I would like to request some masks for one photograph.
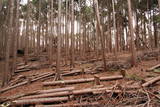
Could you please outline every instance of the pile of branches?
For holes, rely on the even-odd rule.
[[[113,71],[123,69],[128,69],[132,67],[131,60],[130,58],[125,59],[127,60],[122,59],[124,60],[114,61],[105,61],[107,62],[106,67],[109,71]],[[160,52],[158,51],[153,51],[149,52],[146,52],[142,54],[137,56],[137,62],[139,62],[143,60],[151,60],[156,59],[160,56]],[[91,70],[99,71],[103,71],[104,68],[102,63],[98,63],[100,64],[96,64],[98,65],[93,69]]]
[[[72,96],[68,96],[68,101],[58,102],[50,104],[44,103],[46,104],[40,105],[35,106],[37,107],[43,107],[43,106],[47,107],[51,107],[51,104],[54,107],[89,107],[117,107],[121,106],[122,107],[129,106],[146,107],[156,107],[160,106],[159,100],[160,100],[158,96],[156,96],[157,91],[156,90],[152,90],[148,89],[149,90],[144,89],[140,89],[135,91],[131,93],[127,92],[129,91],[122,90],[118,93],[113,90],[110,92],[104,91],[100,93],[96,93],[96,92],[91,94],[87,94]]]
[[[140,56],[139,56],[141,60],[150,60],[157,59],[160,55],[160,54],[159,50],[155,50],[157,51],[146,52],[144,53]]]
[[[132,67],[131,63],[127,61],[108,61],[106,65],[107,66],[107,70],[110,71],[115,71],[123,69],[128,69]],[[97,73],[97,72],[105,70],[104,69],[103,64],[101,63],[95,64],[95,67],[91,69],[93,71],[93,73]]]
[[[34,62],[30,62],[30,63],[26,65],[23,63],[18,64],[17,71],[16,69],[15,73],[19,73],[28,71],[37,70],[44,68],[48,68],[49,66],[49,64],[48,63]]]
[[[95,76],[94,82],[94,86],[89,88],[82,89],[78,89],[78,90],[74,87],[68,87],[67,84],[67,80],[65,81],[51,81],[64,88],[59,88],[44,90],[39,90],[32,92],[14,96],[11,96],[6,98],[2,98],[0,99],[4,101],[3,102],[9,101],[11,106],[19,106],[28,105],[26,106],[32,105],[43,107],[45,104],[45,107],[49,106],[60,107],[65,106],[63,107],[76,106],[85,106],[102,107],[107,105],[108,106],[125,106],[129,105],[142,106],[149,106],[147,107],[154,106],[159,106],[160,96],[158,84],[155,84],[160,81],[160,76],[155,77],[140,84],[136,85],[135,84],[129,85],[130,84],[123,85],[116,82],[115,86],[109,87],[104,87],[104,86],[100,84],[100,80],[104,78]],[[106,80],[125,79],[118,76],[113,78],[113,76],[111,77],[105,77],[105,81]],[[74,82],[74,84],[79,83],[80,83],[79,80]],[[53,83],[48,85],[44,84],[43,85],[43,86],[54,85]],[[69,80],[69,81],[73,83],[73,80]],[[84,82],[89,82],[88,80]],[[43,104],[44,105],[39,105],[39,104]]]

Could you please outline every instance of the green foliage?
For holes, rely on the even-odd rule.
[[[152,72],[160,73],[160,68],[156,69]]]
[[[155,22],[160,24],[160,14],[159,14],[155,16],[154,15],[153,19]]]
[[[32,4],[38,6],[38,4],[39,0],[32,0]]]
[[[0,107],[10,107],[11,105],[11,103],[10,102],[6,102],[2,104],[1,103]]]
[[[139,81],[143,80],[144,79],[136,74],[129,74],[125,77],[132,80]]]
[[[92,19],[93,17],[91,16],[94,16],[93,8],[88,6],[84,6],[83,8],[82,6],[81,13],[83,13],[83,17],[82,18],[85,22],[89,22],[93,20]]]
[[[27,5],[21,5],[21,11],[23,12],[27,12]]]

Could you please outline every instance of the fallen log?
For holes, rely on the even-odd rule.
[[[63,76],[70,76],[74,75],[78,74],[76,75],[83,73],[82,70],[75,70],[71,71],[66,71],[61,74]],[[44,78],[43,81],[53,78],[54,77],[47,77],[49,78]],[[85,73],[86,73],[86,72],[85,71]]]
[[[34,82],[41,79],[45,78],[49,76],[54,76],[56,74],[54,73],[48,73],[48,74],[38,77],[30,81],[33,82]]]
[[[82,73],[82,70],[72,70],[74,71],[69,71],[62,74],[62,76],[73,76],[71,75]]]
[[[88,107],[93,106],[98,106],[103,105],[98,102],[90,102],[92,103],[88,102],[85,102],[83,103],[69,104],[62,104],[48,105],[37,105],[34,107],[82,107],[83,106],[87,107],[90,106]]]
[[[26,76],[22,75],[19,75],[19,76],[15,78],[15,79],[10,81],[9,84],[11,86],[21,82],[26,79]]]
[[[99,61],[101,61],[103,59],[101,58],[97,59],[93,59],[86,61],[81,61],[75,62],[78,64],[82,64],[93,63]]]
[[[79,90],[67,91],[60,92],[54,93],[41,94],[39,95],[27,96],[20,99],[29,99],[40,98],[55,97],[65,96],[72,95],[76,95],[87,94],[95,92],[104,92],[105,91],[109,93],[109,92],[113,92],[118,93],[123,91],[119,90],[113,90],[112,91],[113,87],[107,87],[103,88],[97,88],[93,89],[91,88]]]
[[[148,82],[143,83],[141,86],[139,85],[126,86],[122,86],[123,89],[127,90],[138,89],[142,88],[142,86],[145,87],[147,87],[159,81],[160,81],[160,76],[154,78],[153,79],[147,80],[146,81]]]
[[[31,82],[34,82],[41,79],[43,80],[47,78],[48,79],[50,79],[46,77],[55,76],[54,75],[56,74],[54,73],[46,73],[44,74],[43,74],[38,77],[31,80]],[[0,93],[7,91],[20,86],[24,85],[28,83],[28,81],[24,81],[24,82],[19,83],[12,86],[8,87],[5,88],[0,90]],[[80,73],[82,71],[80,70],[76,70],[78,71],[73,71],[65,72],[61,75],[64,76],[69,76],[73,75],[77,73]],[[54,77],[52,77],[52,78],[53,78]]]
[[[143,84],[142,85],[143,87],[147,87],[159,81],[160,81],[160,76],[156,77],[150,80]]]
[[[36,91],[35,92],[31,92],[18,95],[11,96],[6,98],[7,97],[4,97],[0,98],[0,103],[7,102],[8,101],[12,101],[17,99],[23,97],[27,96],[32,95],[38,94]]]
[[[94,78],[88,78],[84,79],[77,79],[71,80],[59,81],[47,82],[43,82],[43,85],[46,86],[54,85],[65,84],[70,84],[81,83],[94,81]],[[107,81],[121,79],[124,77],[122,75],[118,75],[116,76],[112,76],[104,77],[100,77],[100,80],[103,81]]]
[[[33,79],[41,77],[45,75],[51,74],[51,72],[46,72],[48,73],[38,74],[29,75],[27,76]]]
[[[37,79],[43,76],[51,74],[50,71],[49,73],[37,74],[27,76],[27,77],[23,75],[18,76],[18,77],[13,80],[10,81],[9,86],[11,86],[15,85],[19,83],[21,83],[25,81],[30,79],[31,80]]]
[[[31,69],[26,68],[24,69],[20,69],[15,71],[15,73],[26,72],[27,71],[31,71]]]
[[[13,89],[20,86],[24,85],[28,83],[28,81],[23,81],[25,82],[19,83],[18,84],[8,87],[4,88],[0,90],[0,93]]]
[[[17,63],[17,66],[24,66],[26,64],[23,62],[19,63]]]
[[[40,98],[44,98],[55,97],[59,97],[64,96],[62,97],[66,96],[75,95],[90,94],[95,94],[110,93],[122,93],[120,94],[125,93],[129,93],[130,94],[137,93],[137,91],[127,91],[123,92],[123,90],[113,90],[113,86],[111,90],[111,88],[102,88],[92,89],[88,88],[90,89],[77,90],[71,91],[67,91],[55,93],[51,93],[38,95],[35,95],[21,98],[21,100],[35,99]]]
[[[37,70],[41,68],[45,68],[48,67],[49,64],[44,63],[44,64],[37,63],[33,63],[29,65],[25,65],[17,68],[18,69],[14,72],[17,73],[24,72],[33,70]]]
[[[33,104],[37,104],[46,103],[50,103],[59,102],[66,101],[70,98],[66,97],[57,97],[53,98],[41,98],[35,99],[21,100],[16,100],[12,102],[12,106],[24,105]]]
[[[124,90],[104,90],[106,91],[102,90],[98,90],[94,91],[91,93],[95,94],[108,93],[112,93],[110,92],[115,93],[123,93],[123,91]],[[125,91],[124,93],[131,93],[129,94],[133,93],[136,93],[136,91]]]
[[[21,83],[19,83],[15,85],[1,89],[0,92],[1,93],[12,89],[17,87],[22,86],[28,83],[28,79],[27,81],[25,81]],[[56,73],[49,73],[51,74],[44,75],[42,76],[31,80],[31,82],[34,82],[44,78],[50,76],[54,75]]]
[[[160,64],[158,64],[152,67],[147,69],[146,71],[149,71],[147,72],[152,71],[155,69],[160,67]]]
[[[42,94],[48,93],[52,93],[66,91],[70,91],[75,89],[75,87],[66,87],[64,88],[60,88],[45,90],[40,90],[32,92],[30,92],[18,95],[14,96],[16,95],[12,96],[11,96],[7,98],[0,98],[1,99],[0,102],[12,101],[22,97],[33,95]]]
[[[20,70],[25,69],[29,67],[29,65],[23,65],[18,67],[17,66],[17,70]]]
[[[52,93],[64,91],[70,91],[75,89],[75,87],[67,87],[63,88],[59,88],[46,90],[42,90],[36,91],[40,94],[49,93]]]

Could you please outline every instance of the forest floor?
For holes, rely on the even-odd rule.
[[[76,65],[74,69],[71,70],[69,65],[65,65],[61,67],[62,71],[76,71],[84,69],[84,70],[89,72],[90,73],[81,74],[77,74],[65,76],[61,76],[64,81],[66,80],[85,79],[90,78],[94,78],[95,75],[98,75],[100,77],[108,77],[112,76],[121,75],[121,74],[120,70],[125,69],[127,77],[127,79],[122,79],[110,81],[102,81],[101,84],[102,87],[110,87],[122,85],[126,85],[130,86],[140,84],[145,79],[146,81],[156,77],[160,76],[160,72],[153,72],[155,71],[150,72],[146,72],[146,70],[158,64],[160,64],[160,60],[156,60],[158,59],[152,57],[146,60],[143,60],[139,61],[137,66],[135,67],[127,67],[131,65],[125,65],[127,66],[123,68],[119,67],[123,65],[118,65],[118,67],[114,65],[115,63],[111,64],[113,62],[117,62],[116,64],[120,62],[121,61],[129,61],[130,54],[126,53],[120,53],[118,56],[118,62],[114,61],[114,57],[112,54],[108,54],[107,57],[107,63],[111,63],[108,65],[112,68],[104,72],[102,69],[103,69],[101,60],[96,60],[88,61],[92,59],[90,59],[87,61],[76,61]],[[73,90],[80,90],[92,88],[94,87],[94,82],[79,83],[75,84],[70,84],[51,86],[45,86],[44,87],[43,82],[47,82],[54,81],[54,76],[50,76],[49,78],[47,77],[30,83],[30,82],[26,84],[9,90],[4,92],[0,93],[0,99],[10,98],[10,97],[23,94],[26,93],[30,93],[34,92],[38,90],[46,90],[60,88],[68,87],[72,87],[76,88]],[[13,75],[12,82],[6,88],[22,82],[27,80],[28,77],[34,77],[41,74],[48,73],[55,73],[55,64],[52,65],[54,66],[46,68],[48,67],[22,72],[16,73],[14,77]],[[159,92],[159,95],[156,95],[160,98],[160,82],[156,82],[157,86],[152,87],[151,91],[152,90]],[[115,100],[111,100],[107,102],[106,100],[106,104],[110,105],[114,106],[112,105],[120,104],[119,102],[122,100]],[[13,81],[17,79],[20,76],[24,78],[14,84],[13,85]],[[35,62],[30,62],[29,65],[33,65],[36,63],[42,63],[38,61],[33,61]],[[59,104],[65,103],[69,104],[75,102],[75,99],[74,101],[62,102]],[[160,99],[159,99],[157,103],[152,105],[156,106],[160,105]],[[138,104],[141,105],[141,104],[144,106],[148,104],[147,101],[143,103]],[[23,63],[22,58],[18,58],[19,63]],[[84,101],[88,101],[92,95],[91,95],[87,97],[88,99]],[[79,97],[78,95],[79,99],[85,97],[83,96]],[[143,53],[139,52],[139,56]],[[112,67],[116,67],[113,70]],[[104,99],[102,97],[102,99],[100,101]],[[94,59],[96,58],[91,58]],[[24,66],[23,64],[22,67]]]

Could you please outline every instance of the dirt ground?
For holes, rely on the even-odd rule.
[[[145,70],[157,64],[159,64],[159,61],[153,60],[149,60],[151,61],[143,61],[139,63],[137,67],[133,67],[133,68],[127,70],[127,74],[130,75],[136,75],[138,79],[139,78],[145,78],[155,76],[160,74],[149,72],[145,72]],[[1,97],[5,97],[9,96],[16,95],[28,92],[33,92],[33,91],[46,89],[45,87],[42,86],[42,81],[36,81],[38,82],[34,82],[30,84],[29,84],[19,87],[16,88],[8,91],[1,94],[0,95]],[[20,73],[17,75],[23,75],[28,76],[26,75],[31,75],[39,73],[40,75],[40,73],[49,72],[56,72],[49,69],[42,69],[40,70],[35,70],[27,72]],[[93,83],[82,83],[80,84],[73,84],[71,85],[76,87],[76,89],[78,89],[87,88],[92,87]],[[110,76],[118,74],[120,74],[120,72],[118,71],[105,71],[107,72],[98,73],[99,76]],[[64,80],[75,79],[82,78],[82,75],[77,75],[79,76],[64,76],[63,78]],[[113,81],[110,81],[112,82],[103,82],[101,83],[105,86],[113,85],[117,82]],[[85,74],[84,78],[87,78],[95,76],[90,74]],[[60,86],[50,86],[52,87],[47,88],[47,89],[51,88],[57,88]],[[120,83],[123,81],[123,83],[129,81],[126,81],[122,80],[122,81],[118,80],[119,84]],[[49,79],[45,81],[52,81],[54,80],[54,76],[53,79]],[[89,64],[85,64],[82,66],[89,66]],[[90,66],[92,65],[91,63]],[[79,68],[78,66],[77,68]],[[67,86],[69,86],[68,84]]]
[[[146,72],[147,69],[151,67],[160,63],[160,60],[152,59],[151,60],[143,61],[138,62],[138,63],[136,67],[131,67],[130,69],[126,69],[126,72],[128,79],[124,79],[111,81],[104,81],[100,83],[105,87],[111,87],[115,85],[116,84],[120,84],[126,85],[130,84],[133,85],[133,83],[138,84],[140,84],[141,80],[145,79],[146,80],[150,78],[155,77],[160,75],[160,73],[150,72]],[[35,82],[18,87],[2,93],[0,93],[0,98],[5,98],[22,94],[32,92],[39,90],[45,90],[49,89],[62,88],[62,87],[62,86],[52,86],[44,87],[42,83],[48,81],[54,81],[54,77],[51,77],[51,78],[44,80],[39,80]],[[28,72],[23,72],[15,74],[16,75],[12,78],[15,79],[17,76],[22,75],[27,77],[31,75],[36,75],[50,72],[51,73],[55,72],[55,69],[51,68],[43,68],[43,69],[27,71]],[[102,63],[102,61],[98,61],[91,63],[87,63],[81,64],[77,61],[76,67],[72,70],[80,70],[83,68],[85,69],[93,67],[97,64]],[[108,76],[121,75],[120,70],[110,70],[106,71],[98,71],[96,75],[101,76],[99,77]],[[89,82],[87,83],[73,84],[65,85],[64,87],[73,86],[78,90],[83,89],[89,88],[93,87],[93,82]],[[87,78],[94,77],[94,74],[84,74],[86,75],[64,76],[61,78],[64,80],[69,80],[74,79]],[[124,60],[131,56],[130,55],[126,53],[123,53],[118,55],[118,60]],[[69,71],[70,69],[70,67],[68,66],[64,66],[60,68],[63,70]],[[113,60],[114,56],[110,54],[107,58],[108,58],[107,61],[109,61]],[[160,85],[157,85],[155,89],[156,90],[160,90]],[[22,60],[20,57],[19,61],[21,62]],[[159,84],[158,82],[157,84]]]

